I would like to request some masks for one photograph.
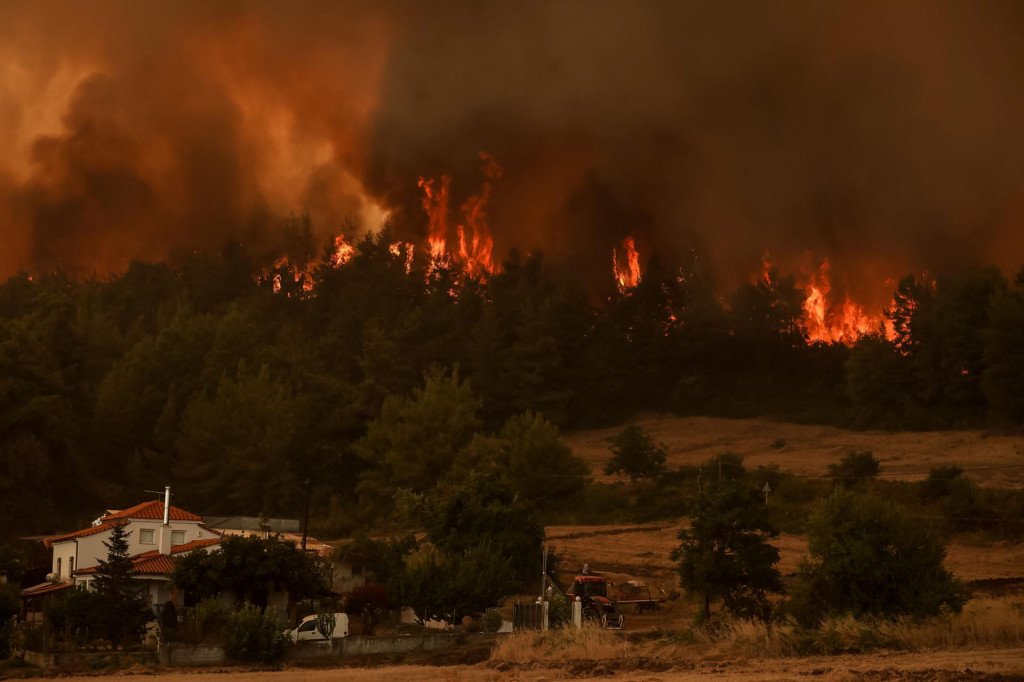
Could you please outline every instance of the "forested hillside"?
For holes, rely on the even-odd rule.
[[[1024,276],[1011,281],[993,267],[900,281],[890,316],[894,337],[866,336],[853,347],[808,343],[801,319],[804,293],[777,271],[724,295],[698,261],[670,265],[651,261],[634,289],[586,292],[565,272],[537,255],[510,254],[496,274],[476,280],[459,268],[407,259],[393,250],[388,233],[365,236],[342,266],[327,249],[307,280],[286,264],[268,269],[238,245],[159,263],[135,263],[119,276],[78,282],[60,274],[15,276],[0,286],[0,531],[5,536],[45,532],[89,521],[98,509],[137,502],[167,482],[175,487],[176,503],[202,514],[260,514],[299,517],[309,491],[314,530],[342,533],[394,506],[396,490],[423,491],[469,470],[497,469],[538,506],[564,504],[582,486],[586,473],[559,440],[559,430],[620,423],[641,409],[719,416],[753,416],[857,427],[936,428],[977,425],[1018,428],[1024,420]]]

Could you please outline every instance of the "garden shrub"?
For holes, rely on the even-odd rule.
[[[226,628],[224,648],[227,656],[232,660],[267,664],[277,661],[283,655],[287,641],[281,630],[276,610],[272,607],[262,611],[256,606],[248,603],[229,617]]]

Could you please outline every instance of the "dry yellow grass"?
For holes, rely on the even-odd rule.
[[[934,432],[905,432],[852,431],[826,426],[801,425],[777,422],[766,419],[728,419],[697,417],[682,418],[666,415],[645,415],[636,422],[668,448],[668,465],[700,464],[725,451],[742,455],[749,466],[777,464],[781,469],[800,474],[820,475],[826,473],[826,466],[848,452],[856,450],[872,450],[881,461],[883,475],[926,471],[937,466],[954,464],[968,468],[1024,464],[1024,436],[991,435],[979,430]],[[590,465],[597,480],[614,480],[601,473],[610,456],[607,440],[623,428],[618,427],[567,434],[566,440],[573,451]],[[1011,469],[985,469],[968,471],[968,476],[983,485],[1024,488],[1024,465]],[[786,443],[780,449],[771,446],[780,439]],[[921,477],[907,476],[905,481]]]
[[[663,637],[651,640],[631,640],[620,633],[594,628],[571,629],[540,633],[518,633],[500,640],[492,655],[492,660],[517,666],[535,665],[550,666],[573,659],[606,660],[617,662],[641,660],[668,663],[684,660],[732,660],[738,657],[763,659],[798,656],[805,647],[800,631],[790,625],[767,624],[758,621],[732,620],[710,630],[686,630],[678,637]],[[889,649],[943,649],[993,647],[1018,647],[1024,644],[1024,602],[1020,598],[975,600],[968,603],[962,613],[924,620],[866,621],[844,618],[827,622],[818,629],[818,636],[829,640],[831,648],[840,650]]]
[[[585,562],[615,581],[638,578],[655,583],[666,583],[666,587],[675,580],[669,553],[678,543],[677,536],[681,521],[663,521],[652,523],[631,525],[627,524],[596,526],[550,526],[546,528],[546,539],[562,556],[562,568],[568,572],[578,571]]]
[[[670,592],[677,580],[668,554],[678,545],[677,534],[685,519],[649,523],[590,526],[549,526],[546,530],[548,540],[563,557],[562,568],[567,572],[577,571],[584,562],[616,582],[635,578],[644,580],[655,586],[661,585]],[[1001,542],[983,545],[970,544],[963,540],[954,540],[948,547],[946,566],[958,577],[969,580],[1020,577],[1024,576],[1024,543]],[[807,551],[807,538],[782,533],[773,543],[780,551],[780,570],[785,576],[794,573]]]

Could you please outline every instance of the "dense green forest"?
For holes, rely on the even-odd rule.
[[[348,264],[335,266],[326,247],[307,287],[287,264],[269,271],[240,245],[159,263],[136,262],[116,277],[78,281],[60,274],[14,276],[0,286],[0,536],[48,532],[87,522],[102,508],[135,503],[167,482],[174,486],[177,504],[202,514],[261,514],[299,518],[309,494],[313,530],[330,534],[377,522],[404,499],[479,469],[502,471],[522,497],[540,506],[568,504],[588,473],[559,440],[559,430],[620,423],[641,409],[724,416],[765,415],[782,419],[891,429],[978,426],[1018,429],[1024,422],[1024,272],[1011,281],[991,266],[946,273],[929,282],[907,277],[899,283],[891,316],[897,338],[865,337],[855,346],[808,344],[800,323],[803,292],[780,272],[724,295],[696,257],[681,264],[648,263],[639,286],[624,293],[585,291],[568,273],[537,255],[508,254],[499,273],[479,281],[452,267],[407,262],[391,252],[387,230],[364,237]]]

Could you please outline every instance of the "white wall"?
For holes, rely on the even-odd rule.
[[[161,520],[131,520],[128,525],[129,537],[129,555],[133,556],[145,552],[158,549],[159,535]],[[172,521],[169,523],[171,531],[184,531],[184,542],[173,544],[182,544],[197,540],[219,537],[214,533],[202,528],[199,522]],[[153,530],[153,543],[144,545],[140,542],[142,530]]]
[[[76,552],[76,545],[74,540],[55,544],[53,547],[51,572],[58,575],[59,579],[66,579],[70,577],[70,561],[75,558]],[[58,560],[60,560],[60,565],[58,568]],[[77,568],[77,562],[75,568]]]
[[[61,557],[61,577],[65,579],[69,578],[69,558],[74,557],[76,570],[97,566],[100,559],[106,559],[107,550],[103,543],[109,540],[110,529],[102,532],[54,543],[52,558],[52,572],[56,573],[56,559]],[[129,557],[153,550],[158,549],[159,532],[161,520],[131,520],[128,524]],[[201,527],[200,522],[170,521],[171,531],[179,530],[184,531],[184,543],[202,539],[217,538],[216,534]],[[152,544],[143,544],[139,542],[142,528],[154,530]]]

